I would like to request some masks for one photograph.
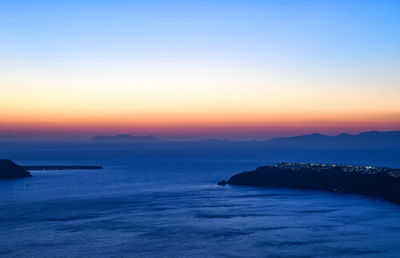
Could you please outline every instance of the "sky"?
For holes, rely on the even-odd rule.
[[[348,0],[344,1],[280,0],[258,1],[254,0],[176,1],[76,1],[43,1],[0,1],[0,134],[10,134],[39,138],[83,138],[101,134],[129,133],[138,135],[149,134],[169,138],[196,138],[209,137],[243,139],[260,139],[317,132],[329,134],[350,133],[372,130],[400,130],[400,1]]]

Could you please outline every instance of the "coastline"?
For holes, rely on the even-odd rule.
[[[232,176],[227,182],[222,181],[217,184],[222,185],[228,184],[235,185],[266,187],[290,188],[319,190],[334,192],[339,192],[357,194],[382,198],[389,201],[400,204],[400,177],[398,177],[399,169],[351,166],[349,165],[333,165],[321,164],[299,163],[280,163],[273,166],[268,166],[258,167],[256,170],[243,172]]]

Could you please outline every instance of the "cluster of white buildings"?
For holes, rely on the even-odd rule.
[[[327,164],[321,163],[323,164],[313,163],[288,163],[284,162],[280,163],[274,165],[273,167],[295,171],[298,171],[302,169],[308,169],[317,172],[322,172],[325,170],[333,168],[341,168],[345,172],[357,173],[366,174],[385,174],[396,177],[400,177],[400,169],[393,169],[384,167],[361,166],[334,164]]]

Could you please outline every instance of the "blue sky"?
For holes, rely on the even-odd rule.
[[[9,127],[13,124],[34,124],[33,117],[45,124],[56,121],[56,114],[65,114],[64,120],[72,124],[93,117],[93,123],[110,123],[109,117],[119,114],[131,117],[152,116],[156,118],[167,115],[174,118],[177,125],[190,116],[207,125],[206,113],[219,113],[207,124],[213,126],[220,117],[233,117],[218,126],[237,124],[234,120],[235,113],[243,111],[238,117],[255,117],[252,121],[243,120],[244,126],[261,121],[259,125],[276,124],[276,117],[282,114],[292,117],[301,115],[316,123],[323,115],[339,125],[351,118],[336,119],[354,113],[361,116],[396,116],[400,109],[394,102],[400,95],[399,83],[400,51],[400,1],[324,1],[315,1],[0,1],[0,82],[4,90],[0,115]],[[26,107],[16,107],[13,103],[17,95],[27,103]],[[107,113],[103,118],[90,116],[100,112]],[[139,119],[130,124],[140,125],[148,123]],[[399,123],[392,118],[384,123]],[[265,100],[266,105],[254,104]],[[73,99],[75,106],[68,105]]]
[[[398,58],[400,51],[398,45],[400,39],[399,20],[400,3],[396,1],[1,1],[1,14],[2,50],[21,51],[48,59],[51,54],[69,56],[70,52],[96,54],[100,51],[105,55],[122,55],[123,50],[166,55],[183,51],[191,53],[196,50],[202,53],[233,55],[243,58],[249,55],[267,57],[273,50],[284,56],[289,54],[306,55],[321,62],[321,55],[333,62],[344,55],[347,59],[368,59],[372,61],[385,59]],[[301,49],[306,53],[299,53]]]

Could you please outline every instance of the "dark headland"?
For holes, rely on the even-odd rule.
[[[8,159],[0,159],[0,179],[13,179],[20,178],[31,177],[31,174],[23,168],[19,166],[12,161]]]
[[[222,185],[228,184],[233,185],[288,188],[311,189],[335,192],[351,193],[377,197],[400,204],[400,169],[395,169],[383,167],[340,165],[302,163],[280,163],[275,165],[258,167],[255,171],[249,171],[234,175],[227,182],[222,181],[217,184]]]

